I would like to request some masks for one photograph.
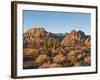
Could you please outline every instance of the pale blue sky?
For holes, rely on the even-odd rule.
[[[62,33],[69,32],[73,29],[77,30],[81,30],[85,32],[86,34],[90,34],[91,32],[91,14],[89,13],[83,13],[67,12],[61,12],[45,11],[39,11],[27,10],[23,10],[23,23],[24,31],[25,31],[30,28],[39,27],[43,27],[46,31],[56,33]]]

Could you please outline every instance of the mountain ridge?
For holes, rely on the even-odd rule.
[[[24,47],[25,47],[30,44],[30,45],[34,44],[33,45],[35,44],[36,46],[35,42],[37,42],[38,45],[39,43],[39,45],[43,43],[43,41],[40,41],[44,39],[42,38],[47,39],[49,39],[47,38],[51,39],[55,40],[53,39],[60,41],[61,43],[61,45],[67,46],[65,45],[69,46],[69,41],[73,43],[70,44],[73,45],[77,44],[75,45],[79,44],[80,40],[84,40],[85,44],[86,42],[85,40],[91,36],[87,36],[83,31],[79,30],[80,31],[73,30],[68,33],[69,32],[63,33],[52,33],[47,31],[42,27],[38,27],[40,28],[33,28],[29,29],[25,32],[23,33]],[[87,42],[89,42],[90,38],[89,40]]]

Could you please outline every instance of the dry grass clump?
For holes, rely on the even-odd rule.
[[[39,51],[36,49],[29,48],[25,48],[23,51],[23,55],[25,56],[29,56],[36,57],[39,55]]]

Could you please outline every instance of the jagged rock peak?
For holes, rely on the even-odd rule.
[[[76,33],[77,31],[73,29],[73,31],[72,29],[70,33]]]
[[[46,32],[46,30],[42,27],[35,27],[33,28],[29,29],[25,32]]]
[[[68,33],[62,41],[61,44],[65,45],[69,45],[70,44],[72,45],[77,44],[75,45],[79,44],[79,41],[83,39],[85,39],[86,36],[84,32],[82,31],[77,31],[73,29],[73,30]]]

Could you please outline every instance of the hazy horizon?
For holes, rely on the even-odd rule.
[[[84,32],[85,34],[90,35],[91,33],[91,17],[89,13],[83,13],[67,12],[55,12],[51,11],[53,12],[49,11],[37,11],[23,10],[23,22],[24,32],[29,29],[32,28],[39,28],[43,27],[46,31],[54,33],[64,33],[69,32],[73,30],[79,31],[79,30]]]

